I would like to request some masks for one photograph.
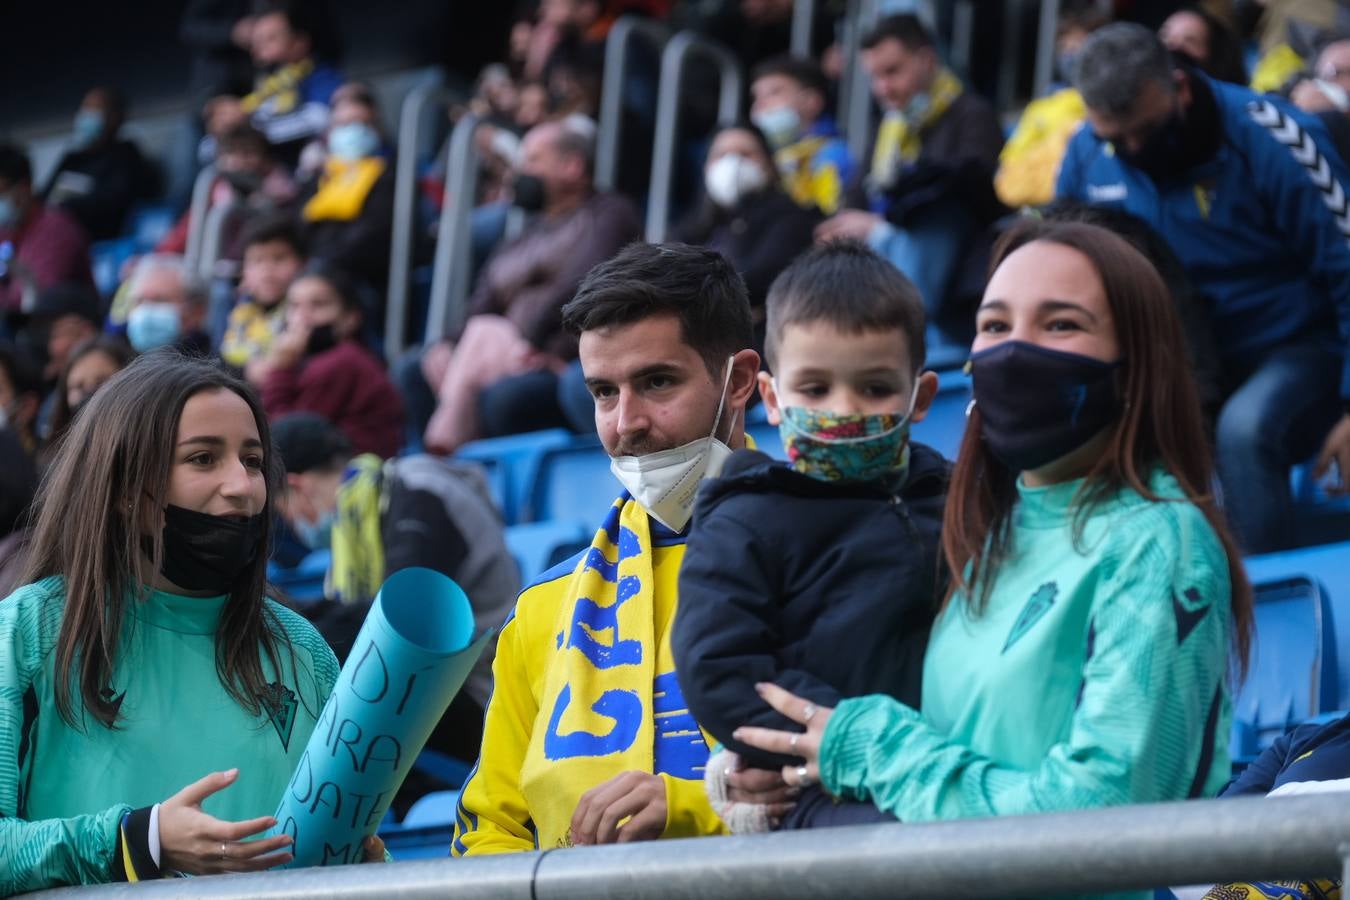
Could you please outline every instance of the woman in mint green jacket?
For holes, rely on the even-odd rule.
[[[287,836],[256,838],[274,824],[272,816],[338,674],[334,655],[307,621],[265,597],[267,547],[279,474],[264,414],[253,392],[217,364],[165,350],[143,356],[101,388],[73,423],[43,484],[27,562],[27,585],[0,603],[0,896],[58,885],[147,879],[175,872],[202,874],[261,870],[289,860]],[[382,847],[371,843],[367,858],[382,858]]]
[[[1006,238],[979,311],[971,364],[975,400],[948,494],[942,546],[954,581],[926,650],[921,712],[884,695],[847,699],[834,710],[814,707],[773,685],[759,686],[776,709],[806,727],[802,734],[744,728],[736,738],[769,751],[799,755],[803,763],[783,769],[789,784],[819,781],[836,797],[866,800],[908,822],[1039,812],[1213,796],[1229,779],[1230,688],[1245,666],[1252,625],[1251,591],[1231,539],[1211,496],[1212,468],[1180,325],[1162,281],[1147,260],[1117,236],[1094,226],[1026,223]]]

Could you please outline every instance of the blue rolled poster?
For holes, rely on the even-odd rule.
[[[292,868],[361,862],[363,838],[375,833],[419,752],[470,672],[492,634],[490,629],[473,641],[474,618],[467,596],[453,580],[434,570],[410,567],[388,577],[375,599],[276,812],[274,834],[287,833],[294,839]]]

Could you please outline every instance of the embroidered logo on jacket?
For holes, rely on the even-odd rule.
[[[1058,593],[1057,581],[1042,584],[1033,594],[1013,625],[1001,653],[1005,653],[1033,627],[1052,607]]]
[[[264,711],[275,728],[282,743],[283,751],[288,751],[299,702],[294,692],[282,684],[274,682],[269,684],[260,700]]]

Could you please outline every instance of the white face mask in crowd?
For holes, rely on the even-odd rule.
[[[691,517],[698,487],[704,478],[717,476],[733,450],[717,437],[735,357],[729,357],[712,433],[707,437],[697,439],[681,446],[641,456],[625,456],[612,458],[611,471],[636,502],[646,510],[651,517],[672,531],[682,532]]]
[[[768,176],[761,167],[749,158],[737,153],[728,153],[715,161],[707,170],[705,176],[705,188],[712,201],[720,207],[727,209],[734,207],[745,197],[763,190],[769,183]]]

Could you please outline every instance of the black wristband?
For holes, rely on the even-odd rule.
[[[113,880],[118,881],[134,882],[160,878],[161,873],[150,852],[149,833],[152,807],[144,807],[126,812],[120,820],[112,870]]]

